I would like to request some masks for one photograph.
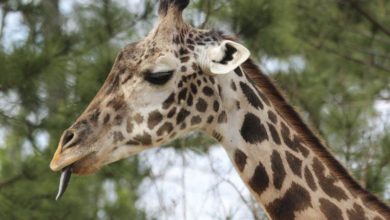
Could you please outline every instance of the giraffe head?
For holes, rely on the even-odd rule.
[[[70,128],[65,131],[60,141],[50,166],[52,170],[57,171],[70,166],[72,172],[81,175],[93,173],[103,166],[138,153],[153,146],[161,145],[193,130],[210,130],[216,124],[226,120],[226,114],[221,107],[220,87],[215,75],[227,74],[238,68],[249,56],[249,51],[241,45],[232,41],[224,40],[219,33],[196,29],[184,22],[182,18],[182,12],[190,0],[161,0],[159,10],[159,21],[157,25],[144,40],[126,46],[119,54],[107,79],[102,87],[85,111]]]

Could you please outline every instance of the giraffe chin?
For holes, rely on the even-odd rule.
[[[101,163],[102,162],[98,160],[92,155],[91,155],[87,157],[82,159],[82,160],[77,161],[71,165],[72,167],[72,173],[77,175],[79,176],[83,176],[90,175],[96,172],[102,167]]]

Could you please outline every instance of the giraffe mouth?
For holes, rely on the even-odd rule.
[[[81,173],[77,173],[80,172],[80,164],[82,164],[90,158],[93,153],[90,154],[82,158],[63,168],[61,174],[59,183],[58,192],[56,196],[55,200],[59,200],[64,194],[65,193],[70,181],[72,174],[72,173],[79,174],[83,174]]]
[[[148,148],[143,147],[136,147],[128,145],[122,145],[124,146],[119,146],[112,149],[110,153],[108,153],[109,157],[99,158],[98,152],[92,152],[80,158],[77,158],[77,160],[66,158],[68,162],[74,161],[72,163],[65,166],[62,170],[60,179],[59,183],[58,192],[55,199],[58,200],[63,196],[70,182],[72,174],[81,175],[87,175],[97,171],[101,167],[109,164],[119,160],[125,157],[127,157],[135,154]],[[61,167],[57,163],[53,163],[53,167],[58,169]],[[63,164],[68,164],[64,162]]]

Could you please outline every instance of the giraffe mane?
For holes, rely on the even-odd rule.
[[[390,219],[390,209],[387,205],[361,186],[337,160],[329,151],[324,143],[313,131],[303,120],[296,109],[288,103],[281,92],[268,76],[264,74],[252,60],[249,59],[241,66],[245,73],[261,91],[265,93],[275,107],[279,114],[286,120],[289,125],[295,129],[301,138],[315,153],[326,165],[345,185],[348,188],[359,195],[363,202],[365,202],[370,206],[383,215],[386,219]],[[233,38],[227,37],[231,39]]]

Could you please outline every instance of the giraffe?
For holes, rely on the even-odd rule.
[[[64,132],[50,165],[53,171],[62,171],[58,199],[64,192],[72,174],[83,175],[94,173],[102,167],[156,146],[161,145],[192,131],[200,131],[215,138],[224,148],[240,176],[256,200],[264,209],[270,219],[352,219],[366,219],[383,220],[390,219],[390,208],[362,188],[327,150],[324,143],[315,135],[303,121],[295,110],[290,106],[270,79],[260,71],[250,58],[250,51],[235,40],[219,32],[194,28],[185,22],[182,16],[183,11],[189,5],[189,0],[159,0],[159,23],[143,40],[128,45],[120,51],[111,71],[102,87],[86,109],[71,127]]]

